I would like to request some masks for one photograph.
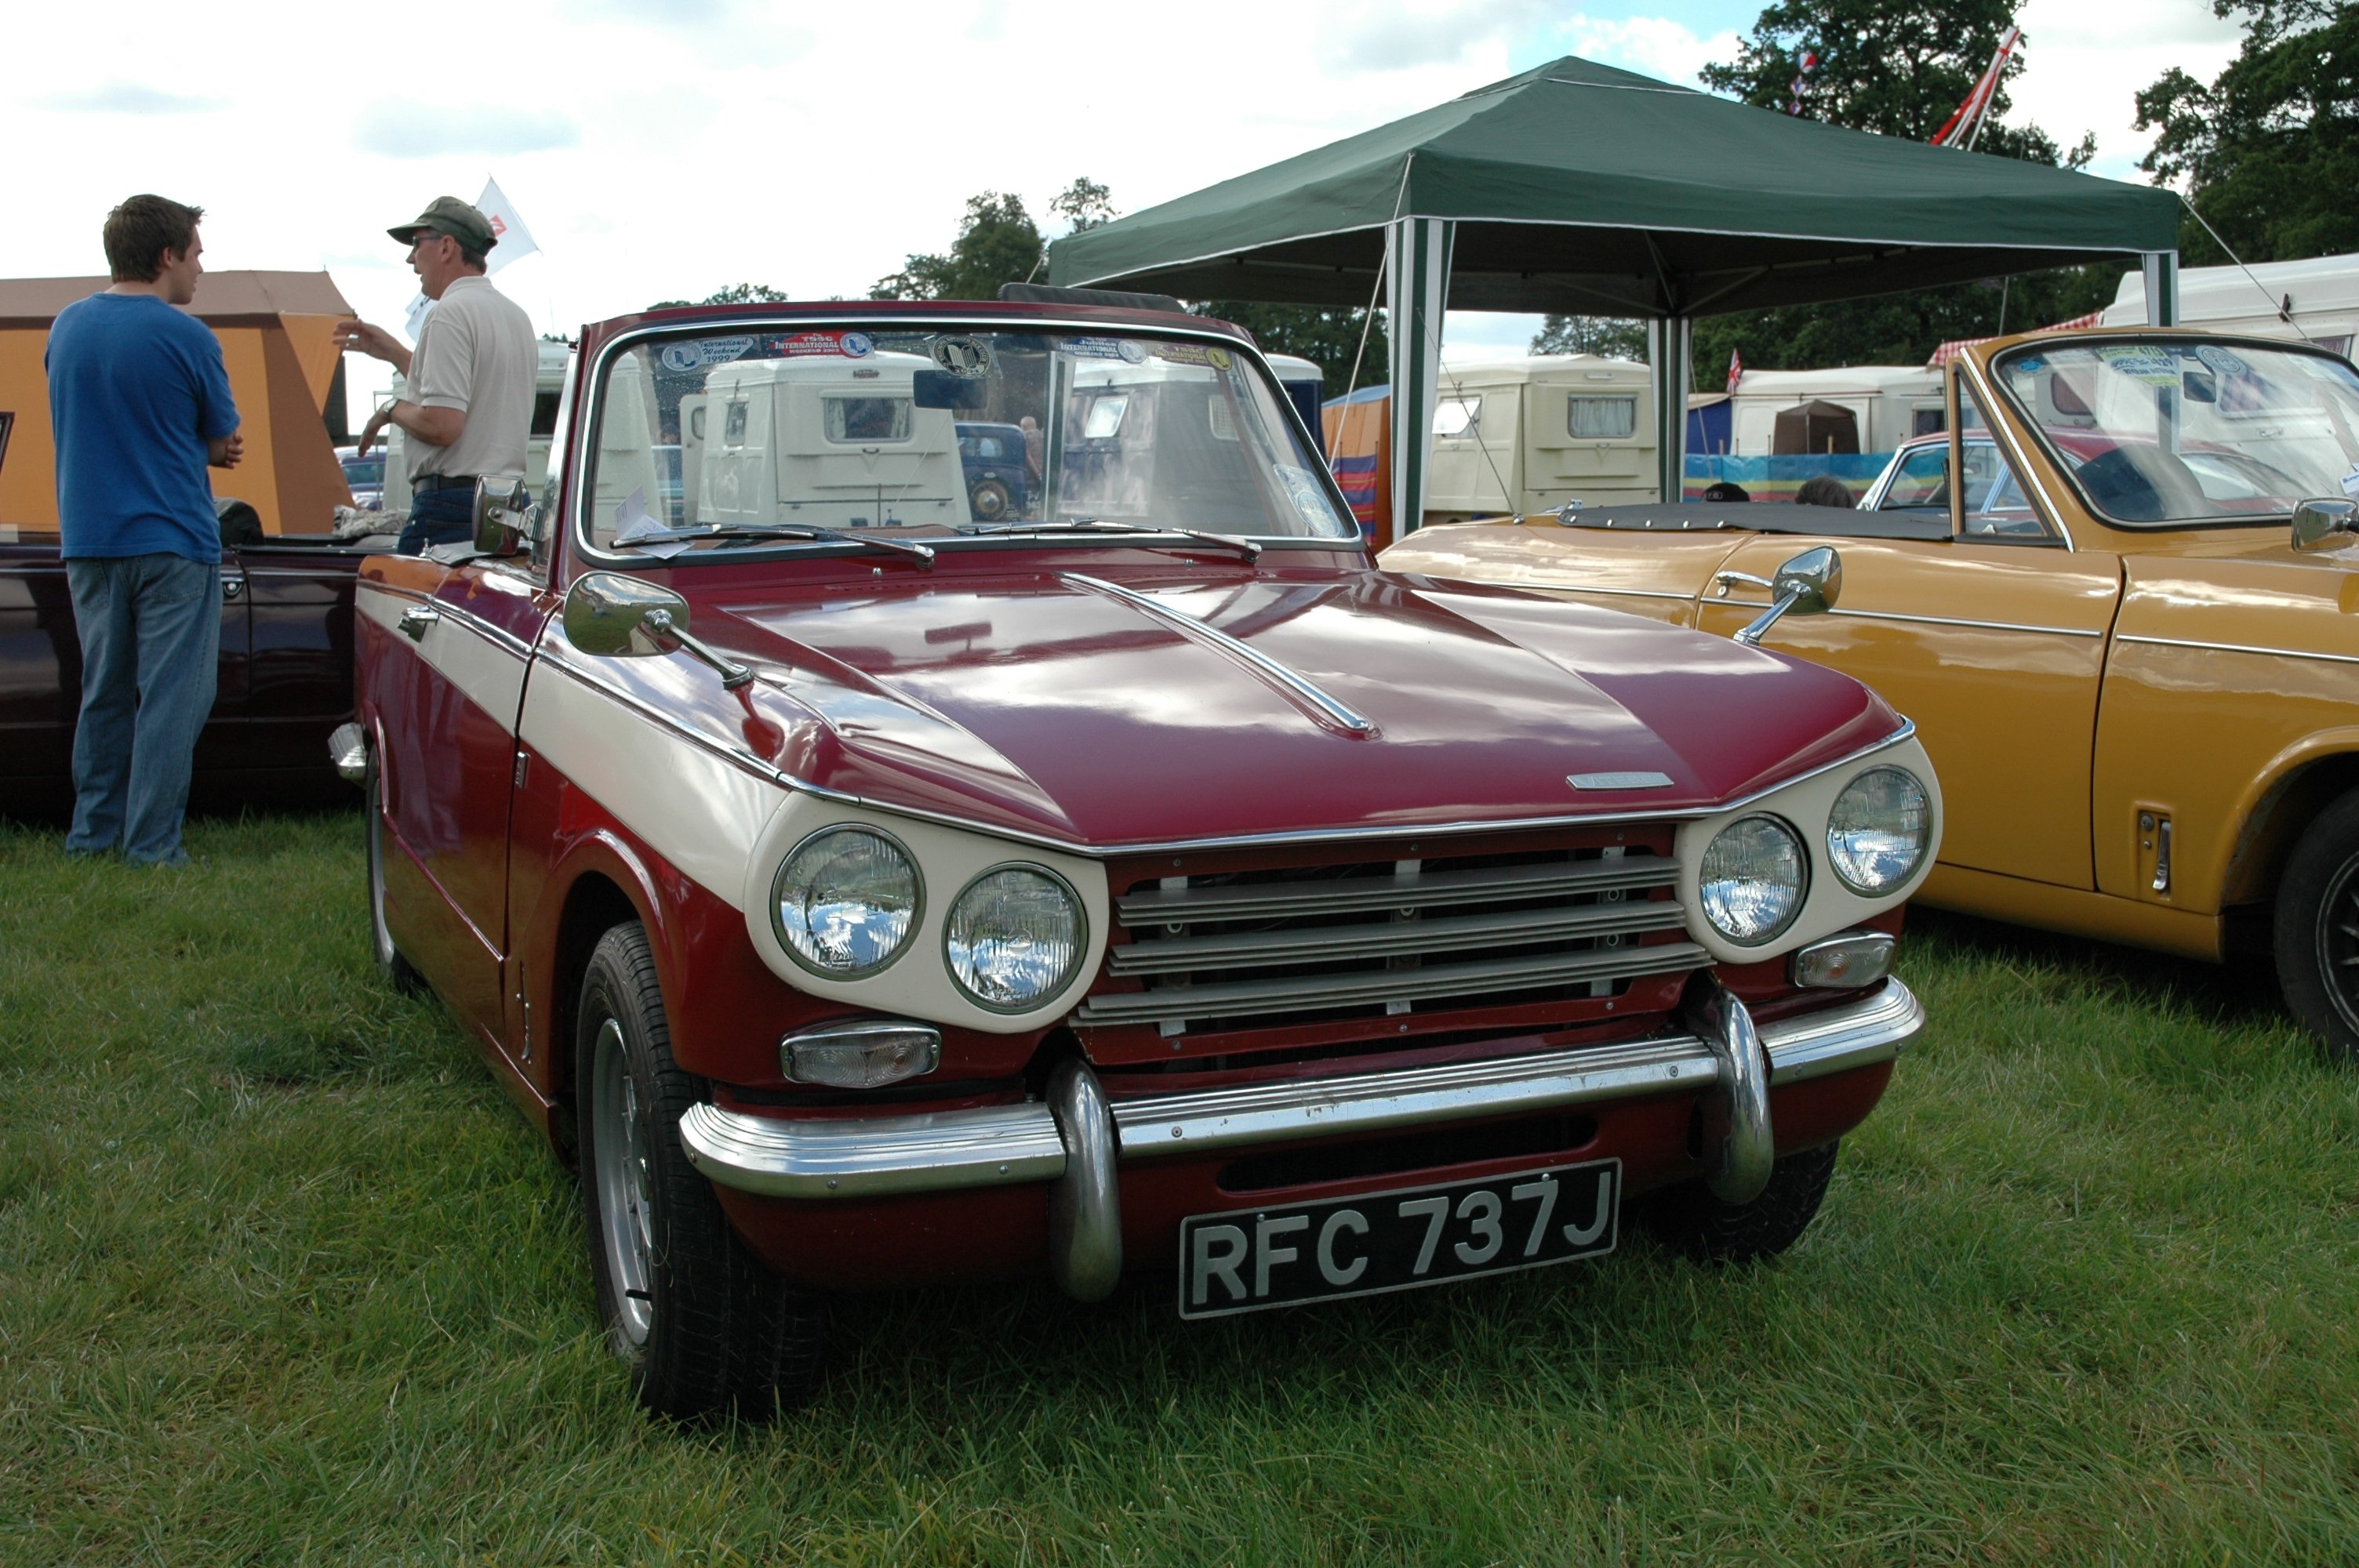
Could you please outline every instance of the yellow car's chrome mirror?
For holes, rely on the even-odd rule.
[[[2359,503],[2344,498],[2320,498],[2302,501],[2293,511],[2291,524],[2292,547],[2299,551],[2316,551],[2341,547],[2349,544],[2359,532]]]
[[[1841,594],[1842,565],[1839,552],[1830,546],[1818,546],[1792,557],[1779,567],[1768,585],[1776,597],[1761,615],[1735,634],[1734,641],[1747,645],[1757,645],[1764,634],[1781,618],[1789,613],[1807,615],[1821,613],[1834,607]]]

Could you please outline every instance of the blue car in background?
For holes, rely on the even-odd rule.
[[[986,524],[1026,514],[1030,504],[1025,433],[1019,426],[1003,423],[962,422],[955,426],[973,519]]]

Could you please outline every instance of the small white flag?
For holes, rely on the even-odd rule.
[[[506,264],[538,250],[537,243],[511,203],[493,179],[488,178],[476,206],[489,219],[497,243],[487,255],[487,272],[497,272]]]

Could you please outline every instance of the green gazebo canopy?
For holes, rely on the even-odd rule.
[[[1058,242],[1050,251],[1051,282],[1161,290],[1181,296],[1352,307],[1368,304],[1388,226],[1409,216],[1456,222],[1447,306],[1455,308],[1647,317],[1703,315],[1902,290],[2114,256],[2174,251],[2180,202],[2172,191],[1792,118],[1575,58],[1565,58],[1420,113]]]
[[[1360,308],[1375,301],[1380,276],[1393,343],[1392,480],[1395,537],[1419,525],[1445,308],[1647,318],[1662,495],[1680,495],[1690,320],[1698,316],[1865,296],[2114,257],[2142,257],[2153,319],[2174,321],[2178,199],[2171,191],[1795,119],[1569,57],[1420,113],[1055,243],[1049,264],[1053,284],[1156,290],[1184,297]]]

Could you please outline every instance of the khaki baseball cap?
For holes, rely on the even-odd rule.
[[[474,251],[487,251],[497,243],[497,235],[490,220],[476,207],[455,197],[444,196],[435,199],[413,222],[387,230],[389,236],[405,244],[413,244],[420,232],[429,230],[449,235]]]

